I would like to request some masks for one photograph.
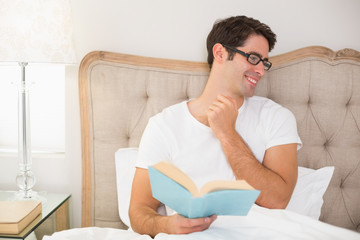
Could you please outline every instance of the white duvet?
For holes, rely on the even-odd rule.
[[[350,240],[360,240],[360,233],[327,224],[306,216],[301,215],[296,213],[284,210],[271,210],[254,205],[247,216],[243,217],[237,216],[219,216],[209,229],[202,232],[198,232],[184,235],[159,234],[154,238],[157,240],[183,240],[194,239],[198,240],[227,239],[238,240],[257,239],[275,240],[284,239],[298,240],[311,239],[323,239],[329,240],[333,239]],[[42,240],[125,240],[129,239],[134,240],[153,239],[149,236],[145,235],[140,235],[131,231],[116,229],[91,227],[89,228],[77,228],[55,233],[51,236],[45,236]]]

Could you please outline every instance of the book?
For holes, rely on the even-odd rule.
[[[229,215],[246,216],[261,192],[255,189],[244,180],[225,180],[211,181],[205,184],[199,189],[189,176],[188,176],[178,168],[171,163],[163,161],[148,167],[148,169],[153,197],[181,215],[190,218],[208,217],[214,214],[219,215]]]
[[[41,201],[33,200],[26,200],[22,201],[0,201],[0,234],[18,234],[35,219],[41,214],[42,210],[42,206]]]

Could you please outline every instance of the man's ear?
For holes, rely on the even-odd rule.
[[[228,53],[223,45],[219,43],[216,43],[213,47],[213,51],[214,61],[221,63],[225,62],[226,61],[228,57]]]

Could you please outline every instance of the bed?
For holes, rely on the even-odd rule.
[[[360,52],[350,49],[345,49],[335,52],[323,46],[311,46],[276,56],[270,58],[273,67],[258,84],[256,95],[267,97],[291,110],[296,117],[299,133],[304,145],[298,152],[299,176],[305,176],[301,181],[304,187],[313,185],[314,180],[327,174],[328,178],[321,188],[312,188],[320,197],[317,203],[318,215],[312,218],[290,210],[271,210],[254,206],[247,217],[224,216],[219,219],[205,232],[186,235],[175,235],[159,234],[155,239],[249,239],[257,238],[279,239],[360,239],[360,64]],[[150,239],[149,236],[136,234],[127,228],[129,224],[126,214],[132,175],[133,167],[132,163],[144,129],[149,118],[168,106],[190,98],[199,96],[206,83],[209,71],[207,63],[150,58],[100,51],[94,51],[85,56],[81,63],[79,71],[79,81],[81,116],[83,174],[82,209],[82,228],[56,233],[47,239],[75,239],[79,236],[90,236],[101,239],[116,237],[120,239]],[[299,190],[299,198],[296,204],[307,205],[310,198]]]

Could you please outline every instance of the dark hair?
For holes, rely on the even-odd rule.
[[[212,50],[214,45],[218,43],[224,44],[233,47],[240,47],[244,45],[249,36],[255,34],[264,36],[267,40],[269,44],[269,51],[272,50],[276,42],[276,35],[272,31],[269,26],[255,19],[244,16],[235,16],[215,22],[213,27],[207,38],[208,63],[211,69],[213,62],[214,58]],[[234,52],[230,51],[229,55],[229,59],[233,59]]]

